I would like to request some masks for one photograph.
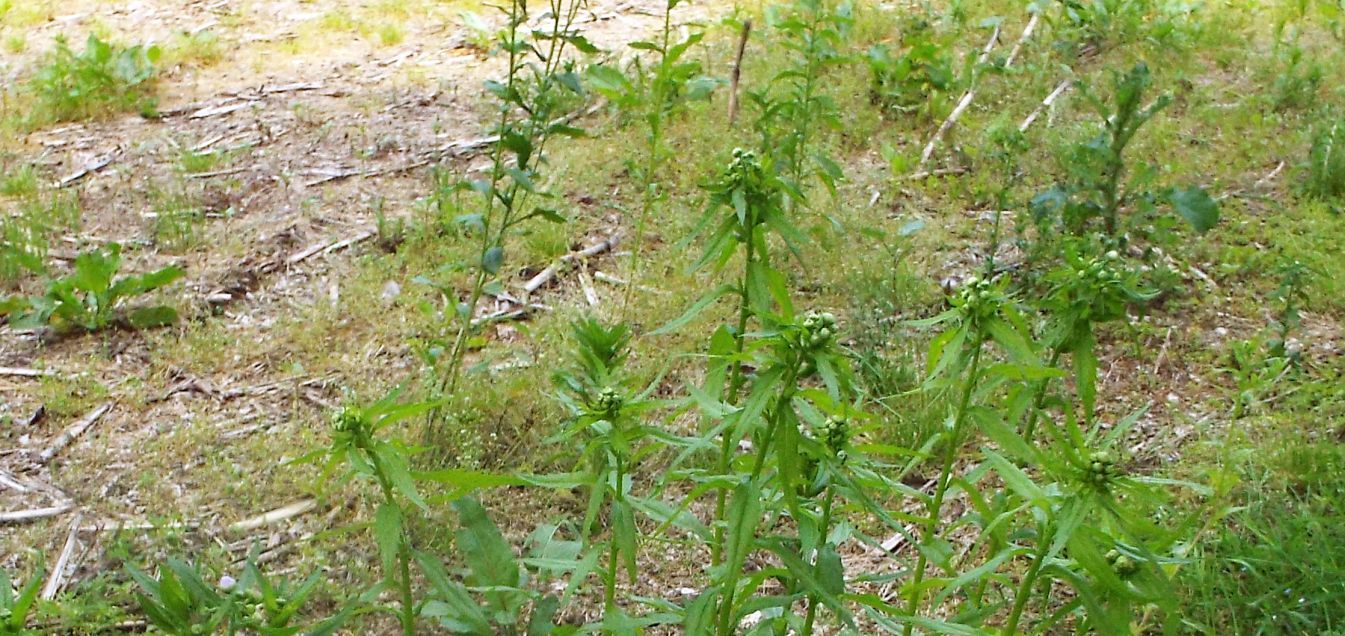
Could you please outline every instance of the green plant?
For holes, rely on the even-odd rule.
[[[417,489],[408,460],[414,449],[398,440],[380,437],[389,427],[432,410],[438,405],[432,402],[398,403],[400,392],[400,388],[391,391],[378,401],[364,406],[348,405],[334,416],[331,444],[328,448],[305,456],[300,462],[326,458],[324,472],[329,474],[339,467],[344,470],[337,483],[356,478],[371,480],[378,486],[381,501],[374,514],[372,532],[380,557],[384,583],[394,586],[400,601],[395,613],[406,636],[414,635],[418,607],[413,596],[411,562],[415,554],[407,530],[409,504],[420,511],[428,510],[428,505]]]
[[[1273,78],[1269,97],[1272,108],[1278,111],[1313,107],[1317,100],[1317,94],[1324,78],[1324,70],[1320,63],[1310,56],[1305,57],[1305,51],[1299,43],[1299,36],[1295,33],[1290,39],[1276,43],[1276,63],[1271,74]]]
[[[1217,519],[1206,538],[1195,545],[1181,575],[1184,614],[1181,621],[1188,632],[1209,635],[1231,633],[1265,636],[1329,633],[1340,628],[1345,609],[1345,552],[1342,547],[1341,510],[1334,504],[1345,496],[1345,452],[1333,441],[1311,441],[1293,427],[1273,437],[1274,444],[1263,446],[1235,445],[1223,455],[1239,481],[1228,514]]]
[[[1152,190],[1153,170],[1145,166],[1135,169],[1127,160],[1126,151],[1141,128],[1171,101],[1170,95],[1162,95],[1149,105],[1144,105],[1144,95],[1152,80],[1147,66],[1141,62],[1131,70],[1114,78],[1113,107],[1109,106],[1084,86],[1080,90],[1102,121],[1102,129],[1095,137],[1071,147],[1064,161],[1068,176],[1063,182],[1032,199],[1032,213],[1040,236],[1048,239],[1058,233],[1082,237],[1097,231],[1123,249],[1130,242],[1150,241],[1169,246],[1175,223],[1170,215],[1160,213],[1160,203],[1185,220],[1199,233],[1214,227],[1218,219],[1218,204],[1200,187],[1171,187],[1158,191]]]
[[[333,634],[349,616],[343,612],[306,630],[293,624],[319,582],[319,575],[314,574],[299,584],[268,578],[250,558],[240,580],[226,575],[221,577],[216,587],[205,581],[198,567],[176,559],[170,559],[158,569],[158,578],[152,578],[127,562],[124,567],[142,590],[135,596],[149,622],[166,633],[181,636],[224,633],[230,635],[244,633],[268,636],[285,636],[303,631],[310,636]]]
[[[0,568],[0,636],[23,636],[40,632],[28,629],[29,613],[34,609],[45,571],[39,567],[20,588],[15,590],[8,571]]]
[[[842,126],[836,102],[825,89],[826,72],[831,68],[846,63],[849,59],[840,49],[848,39],[853,20],[853,7],[847,2],[836,3],[832,0],[797,0],[774,8],[767,22],[782,35],[782,45],[791,55],[790,63],[772,78],[768,89],[748,93],[760,111],[755,127],[761,139],[760,153],[771,156],[777,169],[799,189],[803,189],[805,179],[816,178],[834,194],[836,183],[844,177],[839,164],[819,148],[816,129],[820,126],[838,129]],[[790,205],[801,202],[801,197],[795,197]]]
[[[204,211],[185,194],[165,196],[155,207],[155,215],[152,228],[155,244],[163,249],[180,252],[192,247],[197,242],[197,227],[204,218]]]
[[[55,48],[30,80],[31,88],[39,100],[41,116],[56,121],[78,120],[105,113],[132,110],[149,113],[154,109],[153,84],[154,66],[162,54],[158,46],[123,46],[107,43],[90,33],[83,52],[77,54],[71,50],[64,39],[58,38]]]
[[[1303,191],[1309,196],[1330,201],[1339,201],[1345,198],[1345,118],[1337,118],[1333,117],[1315,127],[1308,158],[1304,166]]]
[[[45,271],[46,239],[45,228],[36,220],[26,216],[11,217],[3,215],[0,219],[0,236],[3,240],[0,244],[0,280],[7,281],[15,280],[25,273],[40,273]]]
[[[559,528],[553,525],[541,525],[527,538],[528,553],[523,559],[516,558],[510,545],[479,503],[466,497],[452,503],[459,519],[455,545],[469,570],[464,584],[453,579],[444,565],[427,553],[417,552],[416,557],[431,587],[431,595],[422,606],[421,615],[434,619],[453,633],[471,636],[566,636],[581,632],[577,626],[557,625],[557,611],[570,599],[597,564],[597,551],[581,559],[582,543],[558,538]],[[558,589],[560,576],[571,577],[559,596],[537,591],[543,586]],[[478,595],[483,603],[476,601],[472,594]]]
[[[129,326],[140,329],[166,325],[176,321],[178,315],[175,309],[166,305],[144,306],[125,311],[120,307],[125,301],[168,285],[184,275],[182,269],[172,266],[144,274],[117,277],[121,259],[121,246],[112,242],[102,249],[82,253],[75,259],[72,274],[49,280],[45,295],[26,297],[14,296],[0,303],[0,315],[8,315],[12,324],[25,328],[51,326],[59,330],[76,329],[93,332],[122,321]]]
[[[946,108],[952,92],[956,90],[956,75],[951,56],[945,46],[936,40],[928,21],[912,21],[911,28],[903,32],[901,53],[895,53],[886,45],[876,45],[868,51],[867,60],[870,73],[870,93],[872,101],[887,111],[919,114],[927,118],[939,117]]]
[[[477,212],[459,215],[457,224],[469,230],[476,242],[475,260],[462,265],[471,271],[469,288],[463,301],[448,284],[434,283],[452,306],[451,314],[456,325],[443,357],[436,361],[436,395],[451,395],[456,389],[471,333],[479,325],[474,312],[488,285],[497,285],[505,263],[506,243],[517,227],[535,218],[560,223],[565,219],[556,210],[531,203],[533,199],[547,200],[554,196],[538,187],[546,142],[555,135],[577,136],[582,132],[559,119],[568,102],[562,92],[577,94],[583,89],[565,53],[570,44],[580,51],[595,50],[573,27],[581,3],[574,0],[550,0],[550,31],[529,33],[524,27],[529,15],[525,0],[512,0],[506,13],[506,25],[499,35],[499,47],[507,56],[504,81],[489,80],[485,86],[497,101],[498,122],[493,132],[498,136],[492,148],[490,169],[484,178],[456,183],[452,189],[474,192],[481,198]],[[533,53],[540,57],[540,63],[532,63],[529,58]],[[438,414],[437,410],[430,414],[431,425]]]
[[[0,195],[19,198],[32,196],[38,192],[39,187],[37,173],[32,165],[23,165],[11,171],[7,171],[4,177],[0,179]]]
[[[45,196],[31,196],[21,203],[13,215],[0,215],[0,275],[0,281],[8,282],[18,280],[26,274],[41,274],[46,272],[46,258],[49,239],[53,234],[78,227],[81,215],[78,197],[73,193],[53,192]]]
[[[590,67],[586,72],[589,86],[623,110],[641,114],[646,127],[646,147],[644,164],[631,160],[626,167],[641,180],[642,197],[629,264],[632,280],[638,282],[641,276],[640,250],[644,242],[647,220],[666,195],[660,181],[661,166],[670,154],[664,143],[666,120],[689,101],[707,99],[716,85],[715,81],[703,75],[700,61],[686,59],[691,48],[703,39],[704,32],[691,32],[675,44],[672,40],[672,12],[681,0],[667,0],[664,10],[662,28],[658,42],[640,41],[629,43],[631,48],[657,54],[657,64],[650,64],[651,71],[646,73],[638,58],[634,84],[618,69],[599,64]],[[637,284],[627,285],[623,306],[627,312]]]

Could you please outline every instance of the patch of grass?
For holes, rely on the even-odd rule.
[[[226,52],[226,45],[213,30],[205,30],[194,33],[179,32],[172,36],[163,48],[163,66],[190,65],[201,67],[213,66],[224,59]]]
[[[13,54],[19,54],[25,51],[27,47],[27,39],[23,34],[19,33],[5,35],[3,46],[6,51]]]
[[[26,273],[41,273],[45,271],[45,263],[49,240],[55,234],[77,228],[81,220],[81,211],[78,197],[74,192],[54,191],[45,196],[35,193],[28,195],[13,214],[0,214],[0,236],[3,240],[0,244],[0,282],[9,282],[19,279]]]
[[[200,152],[184,149],[178,156],[178,169],[185,174],[192,174],[208,172],[213,170],[221,163],[231,157],[228,153],[224,153],[212,151]]]
[[[1233,501],[1237,507],[1199,548],[1183,575],[1184,590],[1188,597],[1186,622],[1194,633],[1260,636],[1284,636],[1300,634],[1325,634],[1345,628],[1345,512],[1339,505],[1345,498],[1345,447],[1339,439],[1345,430],[1298,430],[1299,418],[1286,418],[1293,422],[1286,431],[1270,436],[1277,443],[1269,444],[1265,438],[1248,444],[1231,455],[1245,482]],[[1335,385],[1336,400],[1342,400],[1339,383]]]
[[[86,41],[84,50],[76,54],[63,38],[58,38],[55,49],[46,56],[29,82],[29,87],[37,99],[35,111],[31,114],[32,123],[39,125],[50,122],[80,120],[117,112],[136,111],[146,114],[153,112],[155,104],[155,65],[161,55],[160,47],[135,45],[125,46],[107,42],[92,34]]]
[[[27,198],[36,194],[39,188],[39,184],[36,169],[31,165],[24,165],[15,169],[6,171],[4,175],[0,177],[0,195],[18,198]]]
[[[163,197],[155,206],[152,232],[155,245],[172,252],[181,252],[190,249],[196,245],[199,238],[198,227],[204,218],[204,210],[186,195],[178,194]]]
[[[1308,159],[1304,167],[1303,190],[1309,196],[1325,200],[1340,201],[1345,198],[1345,117],[1327,117],[1315,127]]]
[[[398,44],[404,40],[404,33],[400,26],[390,23],[385,23],[378,28],[377,33],[379,43],[384,46],[392,46]]]
[[[50,20],[54,15],[54,9],[52,0],[0,0],[0,26],[12,27],[18,29],[22,29],[34,26]]]
[[[91,374],[79,374],[72,376],[46,376],[40,379],[36,393],[37,401],[44,405],[49,414],[62,418],[80,417],[108,397],[108,389]]]

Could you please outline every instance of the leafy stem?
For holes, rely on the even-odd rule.
[[[921,542],[907,603],[907,614],[912,617],[916,615],[924,596],[922,584],[928,561],[925,549],[937,534],[944,501],[951,484],[954,465],[961,440],[963,427],[977,381],[981,357],[984,347],[979,329],[971,327],[976,342],[951,429],[944,447],[941,470],[931,502],[928,508],[929,515],[922,532]],[[913,633],[914,623],[907,622],[904,629],[904,636],[909,636]]]

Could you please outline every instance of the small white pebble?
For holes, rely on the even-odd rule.
[[[1180,400],[1179,396],[1174,393],[1169,393],[1166,397],[1167,401],[1174,404],[1178,403]]]

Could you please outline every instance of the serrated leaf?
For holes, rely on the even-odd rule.
[[[380,553],[381,563],[385,576],[390,576],[402,546],[402,510],[392,502],[386,502],[379,507],[375,515],[373,526],[373,534]]]
[[[455,534],[457,538],[457,545],[472,573],[474,584],[482,586],[517,587],[521,584],[520,571],[512,550],[495,524],[489,517],[484,508],[472,498],[465,497],[452,503],[459,516],[459,527]]]

